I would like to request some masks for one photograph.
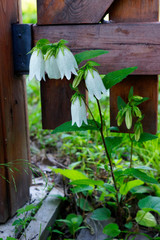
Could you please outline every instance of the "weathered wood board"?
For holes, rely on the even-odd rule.
[[[160,72],[159,56],[160,48],[160,23],[139,23],[110,23],[110,24],[78,25],[44,26],[33,26],[33,40],[35,45],[36,41],[42,38],[46,38],[52,42],[56,42],[62,39],[69,41],[68,45],[74,53],[80,52],[85,50],[94,49],[104,49],[110,52],[106,55],[102,55],[96,59],[101,65],[99,68],[100,72],[104,74],[108,72],[118,70],[127,67],[137,66],[139,68],[132,74],[148,74],[146,75],[159,74]]]
[[[62,0],[39,0],[37,1],[38,15],[38,25],[51,24],[63,24],[74,23],[72,24],[79,23],[98,23],[103,17],[112,3],[115,1],[113,0]]]
[[[111,127],[116,125],[115,117],[116,119],[117,111],[116,102],[117,96],[120,96],[127,100],[129,89],[133,85],[135,94],[138,94],[142,96],[149,97],[149,99],[146,103],[142,104],[143,113],[145,117],[143,121],[144,127],[144,131],[149,132],[155,134],[157,130],[157,120],[158,110],[157,112],[158,104],[158,78],[156,75],[160,73],[156,71],[151,73],[155,75],[149,76],[146,75],[142,76],[130,76],[123,82],[113,87],[110,92],[110,107]],[[147,29],[146,21],[158,21],[159,0],[149,0],[145,1],[137,0],[133,1],[127,0],[122,0],[120,5],[119,1],[115,1],[112,6],[110,10],[110,20],[121,22],[135,22],[139,21]],[[150,56],[146,57],[142,59],[142,63],[147,65],[148,64],[145,60],[149,61]],[[119,130],[123,132],[127,132],[124,124]],[[143,51],[143,45],[141,48],[141,43],[139,43],[139,51]],[[152,41],[156,41],[156,39],[153,35]],[[146,71],[144,74],[148,74]],[[156,51],[159,52],[158,48]],[[149,66],[152,68],[153,65]],[[135,53],[133,51],[133,56]],[[145,34],[143,37],[145,38]]]
[[[11,31],[11,24],[19,22],[19,0],[4,0],[0,2],[0,73],[0,141],[0,164],[9,163],[12,168],[13,174],[9,168],[1,168],[1,172],[5,178],[10,182],[8,183],[0,177],[0,222],[5,222],[7,218],[15,214],[16,210],[22,206],[29,198],[29,192],[30,176],[25,173],[25,170],[29,172],[28,164],[23,164],[23,160],[28,160],[29,156],[27,122],[25,87],[25,79],[22,77],[14,76]],[[15,171],[15,167],[20,171]],[[20,159],[19,163],[16,162]]]

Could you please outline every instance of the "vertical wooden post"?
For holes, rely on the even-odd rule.
[[[29,147],[27,123],[26,105],[25,86],[25,79],[22,77],[14,75],[13,62],[11,24],[19,22],[19,0],[4,0],[0,2],[0,74],[0,164],[10,163],[12,167],[13,173],[11,172],[9,168],[0,166],[0,173],[6,180],[0,177],[0,223],[4,222],[11,216],[29,199],[29,189],[30,179],[28,166],[25,161],[29,160]],[[18,168],[17,172],[14,168]],[[28,175],[24,172],[27,171]]]
[[[148,76],[148,75],[143,76],[130,76],[125,80],[121,83],[118,84],[111,89],[110,95],[111,117],[111,125],[116,127],[116,123],[117,105],[117,101],[115,100],[119,96],[126,100],[129,92],[130,87],[133,86],[134,88],[134,93],[141,96],[145,97],[149,97],[149,100],[143,104],[140,108],[145,112],[145,118],[146,120],[144,126],[144,131],[149,128],[151,133],[155,134],[157,130],[157,124],[154,123],[157,122],[157,109],[158,103],[157,105],[158,97],[158,79],[157,75],[152,75]],[[132,0],[124,0],[118,1],[116,0],[111,7],[109,16],[111,20],[118,22],[137,22],[158,21],[159,4],[159,0],[148,0],[144,1],[138,0],[130,1]],[[121,131],[126,131],[126,126],[122,124]]]

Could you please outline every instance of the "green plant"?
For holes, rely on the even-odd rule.
[[[74,240],[76,236],[76,232],[81,229],[83,228],[87,228],[83,226],[79,226],[82,224],[83,219],[81,215],[72,214],[68,214],[70,215],[67,215],[66,219],[59,219],[55,222],[65,223],[68,227],[69,231],[73,237]]]
[[[21,230],[22,233],[25,239],[26,239],[26,233],[25,231],[27,226],[31,220],[37,220],[31,215],[35,215],[35,213],[39,207],[38,205],[36,206],[32,204],[30,204],[23,208],[18,209],[17,212],[17,217],[21,216],[19,215],[24,215],[23,218],[19,218],[14,221],[12,225],[15,226],[15,233],[17,233]],[[28,213],[31,212],[31,213],[28,217]]]
[[[109,128],[102,110],[100,101],[102,94],[107,94],[107,90],[122,80],[136,69],[136,67],[128,68],[113,72],[101,77],[95,67],[100,65],[93,61],[89,61],[77,71],[78,64],[91,58],[107,53],[107,51],[99,50],[83,52],[75,55],[75,60],[70,50],[64,45],[68,42],[61,40],[57,43],[51,43],[46,39],[40,39],[32,50],[31,63],[29,79],[35,78],[40,80],[45,78],[45,70],[50,78],[62,79],[65,75],[69,81],[72,72],[76,75],[73,81],[71,88],[75,92],[71,99],[71,111],[72,121],[63,124],[55,129],[52,133],[71,132],[82,132],[82,134],[86,131],[95,132],[98,139],[98,143],[104,144],[102,148],[104,159],[99,161],[96,167],[99,167],[97,172],[103,169],[109,181],[96,180],[92,180],[91,176],[96,176],[90,164],[93,164],[95,155],[91,161],[86,161],[85,156],[89,153],[89,148],[83,148],[86,142],[87,137],[82,138],[72,137],[77,143],[80,151],[77,153],[71,142],[66,143],[65,147],[70,149],[70,154],[78,155],[78,162],[83,162],[79,171],[72,169],[53,169],[54,173],[59,173],[71,180],[72,192],[78,195],[76,201],[77,207],[83,211],[82,215],[84,216],[85,212],[93,211],[92,216],[102,218],[102,213],[106,213],[111,211],[116,218],[116,223],[112,223],[104,228],[104,232],[110,237],[123,236],[123,233],[127,233],[132,224],[136,224],[148,226],[147,218],[152,216],[151,212],[146,212],[142,209],[137,211],[137,216],[131,215],[133,199],[138,204],[139,197],[143,198],[143,195],[132,194],[132,191],[137,188],[154,185],[158,184],[157,180],[147,174],[147,171],[152,169],[145,166],[134,168],[133,155],[133,148],[136,143],[142,143],[156,138],[156,136],[143,132],[143,127],[142,123],[143,115],[138,105],[149,99],[139,96],[133,94],[133,88],[131,88],[128,97],[128,101],[126,104],[122,98],[118,97],[118,105],[119,111],[117,115],[117,122],[119,127],[125,120],[126,127],[130,130],[133,126],[134,133],[129,135],[129,139],[131,148],[130,152],[129,165],[118,162],[123,166],[115,169],[116,161],[113,154],[113,149],[118,149],[118,147],[123,145],[123,135],[109,133],[111,130],[118,131],[118,128],[113,127]],[[81,81],[84,81],[90,97],[91,101],[96,102],[98,115],[95,117],[88,103],[83,95],[78,88]],[[70,219],[58,220],[66,223],[70,230],[70,232],[75,238],[75,228],[71,228],[70,224],[74,225],[72,220],[69,224]],[[154,216],[149,226],[155,227],[157,226]],[[35,58],[40,65],[39,68],[35,67],[34,62]],[[87,121],[86,112],[86,107],[89,114],[89,118]],[[100,208],[95,213],[96,203]],[[99,199],[94,193],[100,193]],[[69,136],[63,135],[64,139]],[[134,125],[132,119],[136,120]],[[65,65],[64,69],[61,67]]]

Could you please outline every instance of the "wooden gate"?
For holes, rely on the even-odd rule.
[[[25,161],[29,159],[28,134],[27,126],[26,101],[25,79],[21,76],[15,76],[13,66],[12,39],[11,24],[19,22],[21,17],[19,0],[4,0],[0,2],[0,165],[0,174],[6,179],[0,178],[0,223],[4,222],[15,213],[17,209],[24,205],[24,203],[29,199],[29,192],[30,176],[24,172],[29,170]],[[2,164],[9,164],[9,167],[2,167]],[[19,171],[15,170],[16,167]],[[13,174],[12,172],[10,168],[12,168]]]
[[[109,54],[98,57],[97,61],[102,65],[98,68],[101,74],[127,67],[138,66],[133,76],[129,76],[126,80],[112,88],[110,94],[111,122],[111,126],[116,126],[117,104],[117,96],[121,96],[125,100],[132,85],[134,88],[134,93],[145,97],[149,97],[149,101],[144,103],[141,108],[146,117],[143,119],[144,131],[154,133],[157,131],[157,114],[158,92],[158,80],[157,76],[160,72],[160,67],[159,63],[160,57],[160,45],[158,16],[159,10],[158,0],[148,0],[144,1],[140,0],[91,0],[93,1],[85,0],[38,0],[38,25],[33,26],[33,41],[34,43],[41,38],[46,38],[53,42],[65,39],[69,41],[69,46],[74,53],[91,49],[104,49],[109,51]],[[42,113],[43,128],[49,129],[53,129],[64,122],[70,120],[70,98],[72,94],[66,78],[61,81],[55,81],[48,78],[46,82],[41,81]],[[108,12],[110,22],[104,23],[103,18]],[[126,132],[123,124],[120,132]]]

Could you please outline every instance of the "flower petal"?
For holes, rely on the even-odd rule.
[[[50,79],[59,79],[61,77],[57,63],[57,62],[54,56],[52,55],[50,58],[45,61],[45,70],[47,74]]]
[[[88,124],[87,119],[86,109],[85,104],[82,98],[80,103],[78,96],[74,102],[72,102],[71,107],[72,124],[73,126],[75,122],[79,128],[81,126],[83,121],[87,124]]]
[[[41,49],[39,52],[35,51],[32,53],[29,66],[29,80],[31,80],[35,77],[38,81],[41,81],[42,77],[45,81],[45,65],[42,52],[41,53]]]

